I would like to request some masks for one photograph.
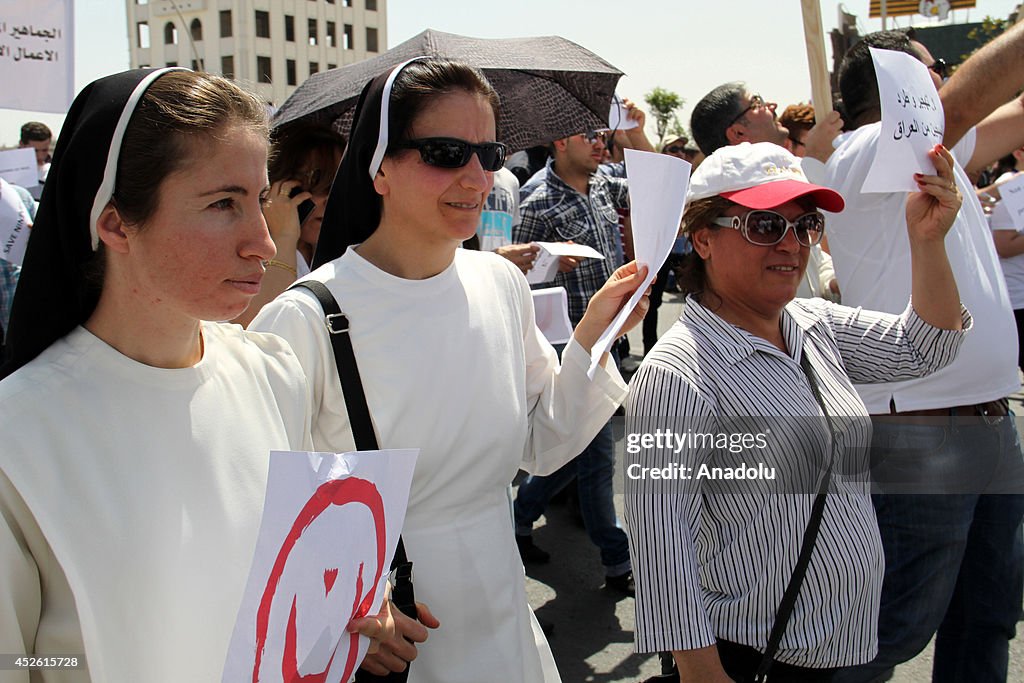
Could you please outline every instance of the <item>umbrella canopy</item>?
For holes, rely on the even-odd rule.
[[[593,53],[568,40],[556,36],[503,39],[482,39],[428,30],[373,58],[315,74],[299,86],[274,115],[274,128],[298,121],[328,123],[347,135],[360,91],[367,82],[395,65],[420,55],[448,58],[466,63],[481,70],[499,94],[502,107],[497,138],[515,151],[590,130],[607,127],[607,119],[616,84],[622,73]]]

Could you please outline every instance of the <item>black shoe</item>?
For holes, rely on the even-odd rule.
[[[550,554],[537,546],[533,542],[532,535],[517,535],[515,537],[521,558],[524,564],[545,564],[549,562],[550,558]]]
[[[606,576],[605,587],[622,593],[631,597],[635,597],[635,582],[632,570],[630,570],[622,574],[614,576]]]

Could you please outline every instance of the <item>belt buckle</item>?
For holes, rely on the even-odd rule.
[[[994,426],[1000,423],[1008,414],[1008,409],[1007,414],[997,415],[991,414],[991,408],[999,404],[1001,401],[991,401],[977,406],[977,411],[988,426]]]

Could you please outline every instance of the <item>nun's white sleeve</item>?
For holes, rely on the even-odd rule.
[[[573,338],[565,348],[560,366],[554,349],[537,327],[532,298],[526,279],[520,272],[515,280],[520,288],[526,367],[526,389],[529,431],[521,467],[532,474],[546,475],[554,472],[581,452],[611,417],[628,394],[628,387],[622,379],[613,360],[609,358],[604,368],[598,367],[593,380],[586,377],[591,357]]]
[[[6,475],[0,469],[0,653],[19,654],[32,654],[42,611],[41,582],[39,571],[30,546],[45,543],[42,534],[21,498]],[[29,683],[29,671],[0,671],[0,683]]]

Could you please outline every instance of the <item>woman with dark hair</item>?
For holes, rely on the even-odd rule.
[[[271,449],[311,449],[309,393],[296,357],[281,339],[214,322],[239,315],[259,288],[264,265],[275,253],[259,206],[266,190],[267,129],[262,102],[225,79],[182,69],[144,69],[107,76],[88,85],[73,102],[57,144],[52,167],[28,246],[13,307],[0,403],[0,653],[85,655],[77,671],[33,671],[31,680],[90,680],[110,682],[219,680],[253,555],[262,511]],[[29,681],[28,669],[4,680]]]
[[[682,316],[645,358],[632,381],[627,408],[627,438],[667,431],[677,435],[671,445],[627,448],[626,508],[636,580],[636,636],[638,652],[672,651],[683,682],[753,681],[759,667],[771,667],[771,681],[828,681],[838,667],[870,661],[877,650],[877,624],[883,569],[882,547],[864,473],[855,457],[870,441],[866,409],[852,384],[914,378],[936,371],[953,360],[971,320],[960,301],[943,242],[962,201],[952,181],[952,157],[939,145],[929,153],[936,175],[914,175],[919,191],[907,197],[906,214],[912,253],[913,301],[900,316],[840,306],[820,299],[793,299],[812,247],[824,237],[824,211],[841,212],[845,203],[837,192],[808,183],[795,156],[770,142],[718,148],[694,173],[682,226],[695,248],[681,284],[689,295]],[[668,467],[677,475],[660,478],[643,474]],[[727,475],[737,466],[743,471],[737,482]],[[798,557],[808,560],[802,577]]]
[[[614,367],[599,367],[592,381],[587,376],[591,346],[643,280],[634,263],[621,268],[591,302],[559,364],[554,351],[536,328],[529,285],[517,267],[495,254],[457,248],[476,230],[493,175],[503,164],[506,148],[496,141],[497,96],[477,70],[449,61],[423,59],[402,65],[368,83],[359,101],[349,146],[333,187],[311,277],[326,284],[349,320],[349,332],[369,408],[382,448],[420,447],[402,536],[415,570],[415,594],[433,611],[420,610],[422,624],[438,627],[420,649],[409,680],[466,683],[494,680],[527,683],[558,681],[553,660],[526,601],[523,570],[515,544],[507,490],[518,469],[550,474],[581,451],[624,398],[626,388]],[[317,300],[301,289],[289,291],[264,308],[252,327],[278,333],[292,344],[310,381],[314,406],[314,441],[318,449],[353,450],[353,439],[323,314]],[[376,673],[403,669],[418,651],[405,641],[386,645],[364,667]],[[403,633],[422,643],[428,632],[413,621],[398,617]],[[646,300],[633,311],[623,331],[637,325],[646,309]]]
[[[263,306],[284,291],[298,278],[309,274],[320,232],[330,188],[345,148],[345,137],[325,126],[299,123],[272,131],[268,163],[270,188],[263,206],[263,213],[277,250],[276,256],[266,262],[267,270],[260,291],[243,314],[233,320],[246,327]]]

